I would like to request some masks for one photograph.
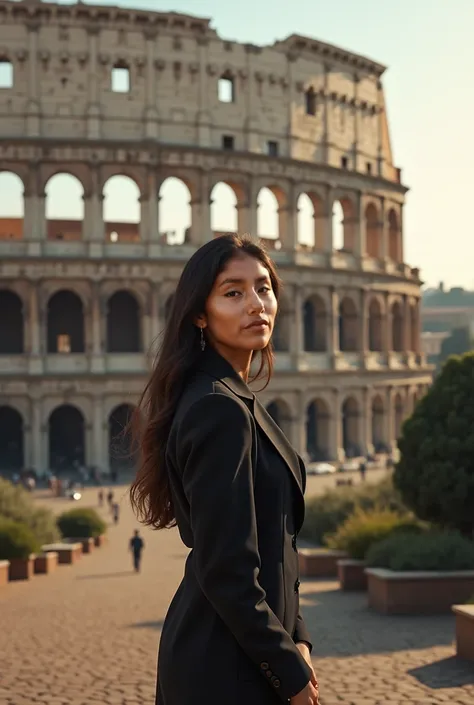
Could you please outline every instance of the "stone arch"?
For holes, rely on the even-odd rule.
[[[141,315],[139,303],[135,295],[125,289],[121,289],[112,294],[107,301],[106,311],[107,329],[107,342],[106,349],[108,353],[135,353],[142,352]]]
[[[24,434],[23,419],[20,413],[14,407],[7,405],[0,405],[0,470],[9,472],[22,470],[24,466]]]
[[[403,352],[404,347],[403,344],[403,325],[404,323],[402,310],[400,302],[396,301],[392,304],[391,310],[392,330],[392,349],[396,352]]]
[[[339,305],[339,347],[342,352],[357,352],[359,348],[359,318],[356,305],[350,296],[344,296]]]
[[[275,352],[286,352],[290,350],[291,326],[291,309],[288,300],[286,296],[282,296],[279,302],[278,312],[276,317],[272,335],[273,344]]]
[[[382,257],[382,252],[381,231],[379,223],[379,215],[377,207],[373,203],[369,203],[366,207],[364,215],[365,217],[366,245],[366,251],[368,256],[379,259]]]
[[[372,399],[371,408],[371,432],[372,442],[375,453],[382,453],[387,451],[387,444],[385,434],[385,407],[382,395],[378,394]]]
[[[327,350],[327,312],[325,303],[321,296],[314,294],[307,298],[303,304],[303,334],[304,332],[303,350],[311,352],[323,352]]]
[[[355,208],[352,201],[347,197],[342,197],[333,201],[332,214],[333,249],[354,253],[357,245],[356,238]]]
[[[352,396],[345,399],[342,406],[342,436],[343,446],[346,457],[355,457],[360,454],[359,431],[359,405],[355,397]]]
[[[215,236],[221,235],[229,232],[234,233],[238,233],[238,197],[236,192],[230,184],[220,181],[213,186],[211,193],[211,205],[210,209],[211,229]]]
[[[281,429],[285,435],[289,438],[291,433],[291,412],[288,403],[279,397],[268,404],[266,408],[268,412],[275,422]]]
[[[309,459],[314,462],[328,460],[330,456],[329,441],[329,434],[330,414],[329,407],[326,401],[320,398],[315,398],[308,405],[306,415],[306,449]]]
[[[56,172],[50,176],[45,185],[45,210],[47,237],[50,240],[80,241],[83,233],[84,207],[84,186],[78,177],[68,172]]]
[[[382,308],[377,298],[373,297],[370,301],[369,308],[369,339],[368,343],[370,351],[382,352],[384,348],[383,342],[383,319]]]
[[[396,262],[401,262],[401,255],[400,238],[401,236],[398,216],[395,209],[391,208],[388,213],[388,252],[390,259]]]
[[[0,241],[5,240],[22,240],[24,233],[24,183],[17,173],[0,169],[0,193],[2,196],[0,203]]]
[[[109,415],[108,420],[109,456],[109,465],[112,471],[117,473],[123,470],[131,469],[134,463],[133,456],[132,438],[129,429],[129,423],[135,408],[133,404],[123,403],[113,408]]]
[[[82,300],[75,292],[67,289],[62,289],[53,294],[48,301],[47,308],[47,353],[85,353],[84,314]]]
[[[191,206],[192,192],[189,184],[182,179],[175,176],[168,176],[161,184],[159,192],[159,217],[160,239],[164,244],[175,245],[189,242],[192,228],[199,227],[199,223],[192,223],[192,211]]]
[[[260,188],[257,197],[257,236],[265,240],[281,240],[285,229],[285,224],[282,219],[284,215],[285,195],[280,187],[273,185],[267,185]]]
[[[49,467],[56,472],[69,472],[74,468],[85,464],[85,422],[83,414],[77,407],[70,404],[62,404],[54,409],[49,416],[48,425],[49,451]]]
[[[122,173],[110,175],[103,185],[103,217],[106,242],[138,242],[140,238],[141,204],[141,191],[136,179]]]
[[[403,398],[400,393],[396,393],[393,400],[394,408],[394,432],[395,440],[397,440],[400,436],[405,413],[405,407]]]
[[[22,354],[24,351],[24,324],[23,303],[20,297],[14,292],[8,289],[0,289],[0,355],[9,355]]]

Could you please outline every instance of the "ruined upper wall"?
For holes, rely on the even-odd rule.
[[[264,153],[345,168],[398,182],[399,174],[393,166],[381,78],[384,67],[368,59],[318,41],[295,35],[266,47],[223,40],[210,26],[210,20],[173,13],[159,13],[82,4],[64,5],[26,0],[15,2],[0,0],[0,60],[13,64],[13,86],[0,88],[0,138],[22,137],[130,141],[148,139],[205,148],[223,148]],[[118,71],[129,80],[129,91],[118,92],[111,79]],[[226,103],[219,98],[219,85],[224,78],[232,99]]]

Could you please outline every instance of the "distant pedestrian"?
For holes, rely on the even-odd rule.
[[[135,572],[140,572],[140,568],[142,551],[144,547],[144,541],[140,536],[138,530],[134,530],[134,535],[131,539],[129,545],[130,550],[133,555],[133,563]]]
[[[113,507],[114,494],[112,490],[109,490],[108,494],[107,495],[107,502],[109,506],[110,511],[112,511]]]
[[[361,481],[363,482],[365,481],[366,471],[367,468],[365,460],[362,460],[359,466],[359,470]]]
[[[113,502],[112,507],[113,520],[115,524],[118,524],[119,520],[120,511],[120,507],[118,503],[114,503]]]
[[[103,506],[104,494],[102,489],[100,489],[98,493],[98,499],[99,507],[101,507]]]

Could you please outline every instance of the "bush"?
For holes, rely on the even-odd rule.
[[[9,519],[0,519],[0,560],[9,560],[17,558],[24,559],[40,550],[40,544],[32,532],[27,526]]]
[[[407,536],[402,533],[390,536],[374,545],[369,550],[366,557],[367,566],[374,567],[387,568],[394,571],[445,571],[468,570],[474,569],[474,544],[456,532],[448,531],[444,532],[432,532],[416,535]]]
[[[366,511],[358,507],[355,512],[341,525],[335,533],[327,537],[326,542],[328,547],[340,550],[346,551],[351,558],[359,560],[364,560],[370,547],[379,541],[397,532],[412,533],[420,533],[423,529],[419,522],[409,515],[402,516],[390,510],[377,510]]]
[[[62,513],[58,518],[57,523],[62,536],[69,538],[86,538],[95,537],[105,533],[107,527],[106,524],[93,508],[78,508]]]
[[[394,488],[390,477],[377,484],[363,484],[353,487],[343,487],[327,491],[321,495],[309,498],[306,503],[305,521],[301,531],[301,537],[314,543],[324,545],[325,537],[335,532],[342,523],[359,507],[365,510],[386,509],[402,514],[407,512],[399,494]]]
[[[45,508],[40,508],[35,505],[33,498],[30,493],[20,486],[15,486],[10,482],[0,477],[0,518],[10,519],[25,525],[30,529],[40,544],[53,543],[59,539],[59,533],[54,515],[51,511]]]
[[[474,352],[462,356],[449,358],[427,393],[418,403],[412,416],[404,422],[399,442],[400,458],[394,473],[394,482],[400,491],[404,501],[420,518],[436,524],[443,529],[455,529],[470,539],[474,534],[474,409]]]

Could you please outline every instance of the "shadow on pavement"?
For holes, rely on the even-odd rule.
[[[154,629],[161,630],[163,626],[164,620],[159,620],[155,621],[150,621],[138,623],[127,625],[127,628],[149,628]]]
[[[126,576],[135,575],[135,570],[127,570],[129,571],[124,571],[112,573],[102,573],[87,575],[80,576],[76,576],[76,580],[91,579],[99,579],[106,578],[121,577]]]
[[[472,667],[472,662],[457,658],[453,656],[406,672],[415,678],[421,683],[433,689],[460,687],[474,684],[474,671]]]
[[[369,609],[366,592],[349,593],[334,589],[334,582],[317,581],[321,587],[316,590],[300,593],[305,620],[311,633],[315,635],[313,655],[317,658],[336,656],[350,656],[426,649],[438,646],[452,646],[454,639],[454,615],[429,615],[415,616],[381,615]],[[326,582],[327,589],[323,588]]]

